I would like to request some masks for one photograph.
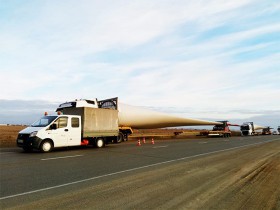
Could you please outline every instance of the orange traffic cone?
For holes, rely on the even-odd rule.
[[[152,139],[152,144],[155,144],[153,137]]]
[[[143,137],[143,142],[145,145],[146,142],[145,137]]]
[[[137,146],[141,146],[141,143],[139,138],[138,141]]]

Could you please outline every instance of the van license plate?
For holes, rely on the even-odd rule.
[[[18,139],[18,143],[23,143],[23,140],[22,139]]]

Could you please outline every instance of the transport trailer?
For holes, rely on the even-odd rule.
[[[274,129],[269,127],[271,126],[268,126],[262,130],[262,135],[272,135],[271,129]]]
[[[228,121],[217,121],[217,122],[223,123],[219,125],[215,125],[211,131],[204,131],[200,132],[200,136],[215,137],[229,137],[231,136],[231,132],[229,128],[229,124]]]
[[[99,148],[103,147],[110,142],[114,141],[118,141],[119,136],[118,117],[118,111],[110,109],[100,109],[85,107],[81,107],[77,108],[72,108],[67,110],[68,113],[60,115],[50,116],[46,115],[28,127],[19,132],[17,139],[17,146],[22,148],[26,151],[39,150],[42,152],[50,152],[55,148],[64,147],[92,145]]]

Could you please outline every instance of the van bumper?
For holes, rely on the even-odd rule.
[[[30,148],[39,149],[39,147],[42,141],[42,139],[36,136],[34,137],[29,137],[29,134],[19,134],[17,138],[17,146],[19,147],[26,148]]]

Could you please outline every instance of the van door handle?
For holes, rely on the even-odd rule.
[[[63,130],[67,132],[69,130],[67,129]]]

